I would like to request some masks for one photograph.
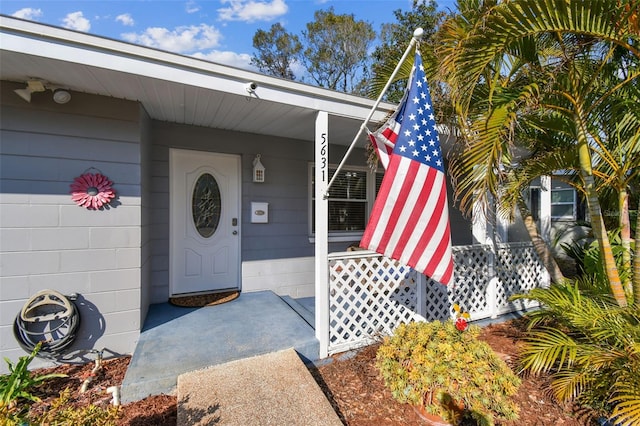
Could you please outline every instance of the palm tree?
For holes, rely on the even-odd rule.
[[[464,204],[476,196],[498,195],[498,191],[509,178],[516,158],[515,141],[526,143],[530,155],[540,161],[549,150],[559,149],[572,153],[580,174],[580,185],[586,195],[594,234],[598,241],[612,294],[619,306],[624,307],[628,302],[604,224],[594,169],[604,152],[601,148],[608,145],[600,143],[603,129],[599,127],[612,102],[621,99],[638,85],[640,52],[638,48],[639,32],[633,17],[640,4],[638,0],[619,1],[517,0],[497,4],[493,1],[483,3],[482,13],[470,12],[470,19],[461,18],[444,25],[443,42],[436,55],[441,58],[440,73],[449,85],[459,124],[468,143],[452,170],[457,178],[456,190]],[[462,16],[469,8],[469,2],[463,1],[459,3]],[[617,122],[622,117],[618,115],[609,117]],[[621,50],[627,63],[619,59]],[[630,122],[637,126],[638,121],[632,117]]]

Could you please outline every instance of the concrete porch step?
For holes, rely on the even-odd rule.
[[[315,361],[319,358],[319,345],[314,329],[277,295],[270,291],[243,293],[235,300],[219,305],[201,308],[183,308],[164,303],[151,306],[122,385],[122,403],[135,401],[151,395],[175,393],[177,380],[180,374],[232,361],[283,350],[293,347],[306,362]]]
[[[287,295],[282,295],[281,298],[296,312],[313,328],[315,329],[315,316],[313,312],[312,312],[304,306],[297,300]]]
[[[339,426],[343,424],[294,349],[288,349],[281,351],[235,361],[180,375],[178,379],[177,391],[178,403],[177,426],[218,424],[235,426],[270,425]]]

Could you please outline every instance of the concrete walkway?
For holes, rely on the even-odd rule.
[[[135,401],[151,395],[175,393],[178,376],[188,372],[233,361],[293,348],[306,361],[316,361],[319,357],[319,345],[313,328],[295,311],[277,295],[269,291],[243,293],[235,300],[219,305],[201,308],[176,307],[167,303],[152,305],[150,309],[122,385],[122,403]]]
[[[294,350],[289,349],[269,354],[248,358],[180,375],[178,379],[178,405],[177,426],[203,425],[258,426],[268,425],[341,426],[342,423],[310,373]]]

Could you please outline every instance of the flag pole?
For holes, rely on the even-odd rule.
[[[324,198],[329,198],[329,191],[331,187],[355,146],[359,137],[360,137],[374,113],[399,70],[417,41],[422,38],[424,32],[422,28],[417,28],[414,32],[411,40],[407,48],[388,80],[364,121],[361,125],[357,133],[340,163],[335,171],[333,176],[327,186]]]

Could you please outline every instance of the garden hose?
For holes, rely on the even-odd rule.
[[[38,343],[42,341],[42,345],[36,356],[44,358],[55,359],[63,355],[65,349],[74,341],[80,321],[80,315],[73,300],[78,296],[67,297],[53,290],[41,290],[28,300],[15,318],[13,330],[15,338],[23,349],[28,352],[32,352]]]

